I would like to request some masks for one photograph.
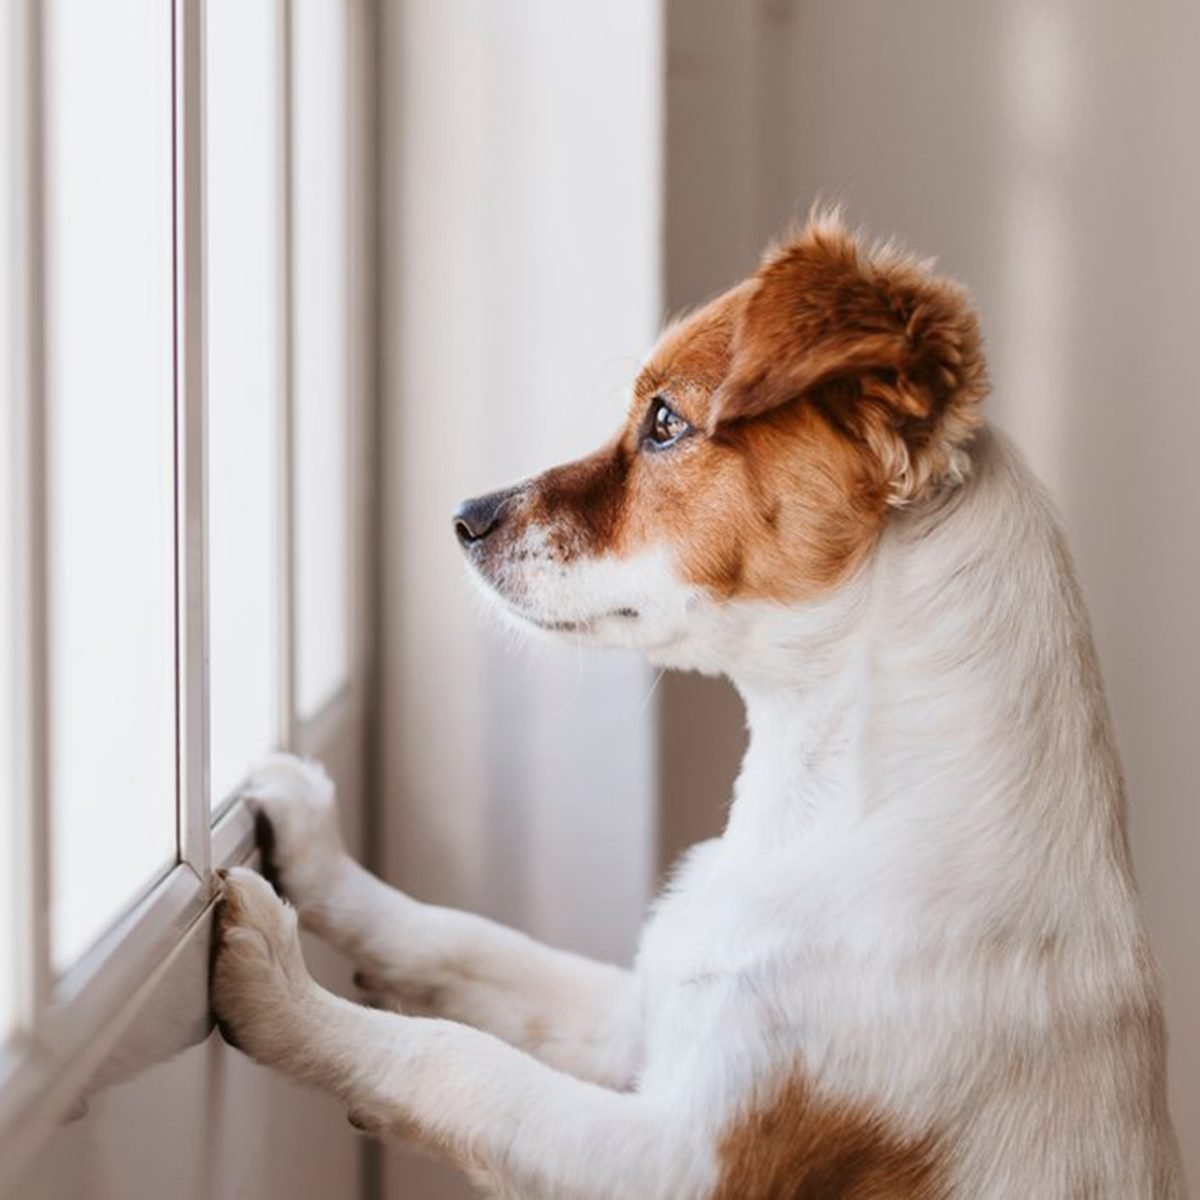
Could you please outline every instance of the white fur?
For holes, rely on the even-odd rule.
[[[251,1054],[335,1091],[371,1126],[439,1143],[507,1196],[701,1198],[716,1182],[718,1139],[758,1085],[800,1068],[819,1096],[872,1107],[903,1132],[935,1131],[953,1146],[953,1194],[973,1198],[1181,1198],[1184,1189],[1165,1103],[1163,1038],[1156,977],[1138,910],[1124,828],[1122,785],[1084,609],[1057,524],[1009,445],[986,430],[973,444],[971,478],[933,503],[895,515],[867,565],[831,596],[803,607],[713,603],[673,578],[668,547],[629,564],[609,560],[524,580],[513,592],[540,617],[577,621],[624,606],[640,615],[591,623],[573,636],[643,646],[661,663],[728,672],[745,698],[752,736],[725,835],[692,851],[648,924],[632,974],[550,950],[478,918],[427,907],[387,888],[345,857],[332,820],[329,784],[317,770],[277,759],[256,778],[253,796],[273,822],[284,885],[305,920],[353,955],[376,997],[450,1020],[376,1012],[322,993],[300,967],[294,923],[261,881],[239,872],[228,883],[237,903],[213,980],[216,1009]]]

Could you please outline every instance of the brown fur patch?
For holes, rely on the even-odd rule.
[[[686,578],[722,598],[761,598],[785,602],[809,597],[835,584],[859,563],[879,533],[886,500],[872,479],[865,457],[814,408],[794,407],[680,447],[666,455],[650,455],[640,471],[630,474],[627,514],[616,547],[618,552],[658,541],[670,543],[678,556]]]
[[[980,421],[979,403],[989,390],[977,319],[961,286],[933,274],[928,265],[887,246],[864,248],[836,217],[818,217],[799,235],[768,255],[738,308],[732,342],[730,368],[715,397],[710,414],[710,429],[731,421],[744,421],[801,398],[824,406],[846,431],[870,447],[895,503],[915,499],[933,482],[956,474],[958,453]]]
[[[662,541],[673,546],[688,579],[722,597],[753,597],[789,601],[815,594],[845,576],[865,556],[881,524],[887,501],[864,448],[848,438],[815,406],[793,406],[705,435],[712,396],[729,369],[733,321],[745,289],[734,289],[667,332],[638,381],[626,428],[615,442],[582,460],[549,471],[532,483],[525,514],[553,529],[552,542],[560,557],[611,552],[622,556]],[[647,408],[661,395],[698,431],[667,451],[648,450],[640,444]]]
[[[625,427],[611,444],[583,459],[547,472],[528,485],[506,536],[515,538],[526,520],[546,527],[553,555],[565,562],[578,555],[628,555],[658,543],[672,547],[686,579],[722,599],[751,598],[788,603],[818,595],[848,576],[868,554],[882,529],[889,505],[916,500],[936,482],[955,478],[963,464],[962,448],[975,427],[986,380],[975,319],[962,291],[912,259],[886,249],[864,250],[838,223],[823,218],[768,257],[757,274],[667,330],[638,379]],[[649,413],[660,398],[689,423],[693,431],[661,451],[645,441]]]
[[[719,1148],[722,1177],[710,1200],[941,1200],[948,1195],[945,1166],[933,1138],[911,1139],[894,1132],[882,1117],[854,1106],[818,1103],[801,1077],[789,1078],[769,1100],[752,1108],[744,1117],[726,1131]]]
[[[557,549],[564,558],[578,548],[594,554],[599,548],[614,544],[625,506],[630,455],[622,441],[618,440],[583,459],[547,471],[536,480],[530,502],[529,515],[560,531]]]

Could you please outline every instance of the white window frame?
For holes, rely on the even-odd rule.
[[[244,803],[218,804],[214,826],[209,801],[207,581],[206,577],[205,113],[204,0],[172,0],[174,176],[176,552],[177,788],[178,862],[65,973],[56,978],[51,960],[47,625],[44,277],[44,54],[41,0],[12,0],[15,169],[19,185],[15,216],[16,411],[18,697],[17,878],[0,884],[17,889],[19,994],[15,1033],[0,1043],[0,1195],[4,1195],[75,1104],[120,1035],[127,1017],[169,969],[173,953],[206,922],[216,892],[215,869],[246,861],[253,852],[253,823]],[[371,381],[356,364],[370,359],[366,244],[347,203],[347,374],[349,555],[350,675],[347,684],[313,718],[297,719],[291,389],[293,307],[291,213],[292,69],[290,0],[274,0],[281,71],[277,144],[280,187],[279,478],[281,523],[278,566],[282,587],[279,668],[279,745],[317,755],[365,722],[370,614],[366,584],[367,496],[370,472],[367,393]],[[370,52],[364,6],[347,4],[347,149],[351,172],[364,176],[364,123],[369,121],[358,75]]]

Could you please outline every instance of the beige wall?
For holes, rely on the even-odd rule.
[[[1048,0],[804,3],[782,0],[671,0],[668,7],[666,297],[671,308],[693,303],[746,271],[762,243],[819,195],[844,202],[851,217],[933,254],[973,289],[982,311],[995,381],[991,415],[1015,436],[1055,496],[1069,527],[1091,608],[1128,778],[1133,841],[1148,917],[1166,979],[1174,1113],[1192,1181],[1200,1180],[1200,871],[1198,716],[1200,712],[1200,474],[1193,459],[1200,429],[1194,362],[1200,306],[1200,137],[1200,9],[1191,1]],[[680,680],[664,693],[664,832],[678,838],[714,823],[735,759],[741,720],[719,685]]]

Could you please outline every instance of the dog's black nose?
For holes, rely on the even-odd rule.
[[[511,488],[464,501],[454,513],[454,528],[459,541],[466,546],[482,541],[500,525],[507,503],[520,489]]]

